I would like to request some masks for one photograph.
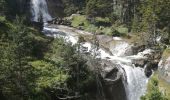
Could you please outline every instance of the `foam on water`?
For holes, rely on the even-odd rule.
[[[46,21],[52,20],[52,18],[49,13],[48,11],[48,7],[46,1],[47,0],[31,0],[31,5],[32,19],[34,21],[39,22],[41,19],[41,17],[43,22],[48,22]]]
[[[128,56],[123,56],[130,45],[128,43],[124,42],[117,44],[112,50],[113,55],[110,54],[103,49],[101,48],[99,48],[97,52],[99,52],[101,60],[102,59],[106,59],[114,62],[115,63],[119,64],[125,71],[126,76],[127,80],[127,84],[125,84],[128,100],[140,100],[140,96],[142,96],[146,91],[146,90],[148,79],[145,75],[144,70],[144,69],[138,67],[134,67],[132,63],[133,58],[134,59],[138,59],[145,58],[145,55],[149,54],[153,51],[151,49],[147,49],[142,52],[141,52],[136,55]],[[65,35],[64,37],[67,37],[67,42],[72,42],[74,44],[78,42],[78,37],[75,35],[71,35],[73,34],[71,31],[71,34],[65,30],[63,30],[52,28],[46,27],[45,26],[44,31],[50,31],[54,34],[62,35],[59,33],[64,31]],[[93,44],[90,43],[90,42],[86,42],[82,44],[82,47],[87,48],[87,52],[91,53],[93,55],[91,51],[92,48],[93,50]]]
[[[100,48],[96,51],[100,53],[100,58],[102,59],[106,59],[114,62],[115,63],[119,64],[121,68],[118,68],[124,70],[125,70],[125,74],[122,70],[122,73],[124,73],[126,77],[127,83],[125,83],[126,91],[128,99],[129,100],[139,100],[141,95],[142,95],[145,93],[147,85],[148,78],[146,77],[144,73],[144,69],[138,67],[134,67],[132,63],[132,60],[135,59],[145,58],[145,54],[146,55],[153,51],[149,49],[148,49],[143,52],[139,53],[136,55],[129,56],[125,56],[126,51],[128,50],[130,45],[129,44],[125,42],[121,42],[121,43],[115,45],[113,49],[112,47],[112,54],[109,53],[104,50],[105,49]],[[58,28],[60,29],[48,27],[48,24],[44,22],[46,22],[52,19],[48,11],[46,0],[31,0],[31,11],[33,16],[31,20],[39,22],[41,18],[43,18],[44,26],[43,32],[48,36],[54,37],[54,38],[58,37],[62,37],[66,39],[66,42],[72,42],[70,43],[75,44],[78,42],[78,38],[77,33],[84,34],[82,35],[90,34],[92,33],[82,31],[82,30],[73,30],[72,28],[68,27]],[[82,44],[82,47],[87,48],[87,52],[91,53],[92,56],[93,54],[91,51],[92,48],[93,50],[93,44],[90,43],[90,42],[86,42]],[[118,41],[123,41],[123,39],[118,37],[113,37],[113,40]]]

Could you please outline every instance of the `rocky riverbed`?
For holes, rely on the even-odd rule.
[[[79,41],[80,37],[83,38],[83,42],[80,43],[82,48],[82,54],[88,55],[87,59],[89,59],[88,63],[91,67],[91,70],[97,70],[98,73],[100,77],[101,83],[103,87],[104,94],[106,99],[111,100],[126,100],[124,99],[133,100],[139,100],[140,96],[144,94],[146,91],[147,84],[148,78],[152,74],[153,70],[157,69],[159,60],[161,59],[161,53],[158,51],[153,50],[145,47],[146,46],[140,46],[135,45],[131,42],[128,42],[128,40],[123,38],[118,37],[114,37],[102,35],[96,35],[96,39],[98,43],[99,48],[95,50],[100,54],[96,57],[99,64],[94,64],[89,58],[94,55],[93,54],[92,50],[93,44],[94,46],[92,37],[95,35],[92,33],[66,26],[60,25],[49,25],[44,27],[44,33],[48,36],[55,37],[62,37],[66,38],[67,42],[72,42],[70,43],[75,44]],[[112,90],[116,90],[118,92],[116,92]]]

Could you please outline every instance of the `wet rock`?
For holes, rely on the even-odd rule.
[[[97,65],[96,64],[95,68],[90,68],[98,72],[99,72],[100,80],[102,84],[102,87],[101,87],[103,91],[105,100],[122,100],[127,100],[126,95],[125,86],[124,88],[124,83],[123,83],[124,81],[122,77],[122,74],[118,68],[120,67],[120,66],[111,62],[111,61],[98,59],[98,61],[100,60],[100,65]],[[99,98],[96,100],[104,100],[104,99]],[[101,68],[98,70],[96,70],[96,67],[97,66],[97,68]],[[93,67],[95,66],[90,66]]]
[[[127,100],[127,98],[124,85],[123,82],[123,81],[121,78],[119,79],[118,80],[113,83],[115,84],[105,84],[104,87],[104,91],[106,100]]]
[[[132,61],[135,66],[138,67],[142,67],[143,68],[147,62],[147,60],[145,59],[135,59]]]
[[[127,100],[126,95],[125,88],[123,82],[124,81],[122,77],[122,73],[119,71],[118,67],[121,67],[115,64],[112,64],[112,67],[109,67],[105,69],[103,76],[103,87],[105,98],[107,100]],[[109,65],[104,64],[105,67]]]
[[[57,17],[55,18],[54,18],[50,21],[48,21],[49,24],[53,24],[62,25],[70,26],[71,24],[71,22],[69,20]]]
[[[141,52],[146,49],[144,48],[147,46],[143,45],[139,45],[135,44],[132,46],[132,50],[134,55],[138,53],[139,52]]]
[[[138,56],[142,56],[137,58],[138,59],[133,59],[133,61],[132,61],[135,66],[138,67],[144,67],[147,63],[149,67],[150,65],[152,69],[156,70],[158,68],[158,64],[161,58],[161,51],[149,50],[148,48],[148,51],[144,52],[138,53]]]
[[[159,61],[155,60],[153,61],[151,61],[147,63],[145,70],[145,74],[148,78],[149,77],[152,75],[152,72],[158,69],[158,65]]]
[[[145,68],[145,72],[144,70],[146,76],[149,77],[152,75],[152,69],[149,67]]]
[[[112,41],[112,37],[104,35],[97,35],[97,40],[99,40],[99,42],[105,44],[103,43],[107,43],[111,41]]]
[[[129,56],[132,55],[132,49],[130,44],[125,41],[112,41],[111,43],[107,43],[109,44],[109,48],[112,54],[112,55],[117,56],[121,56],[121,57],[125,56]]]
[[[121,75],[119,71],[118,67],[121,67],[116,64],[114,64],[110,61],[106,60],[102,60],[101,63],[100,69],[101,68],[102,68],[101,75],[105,81],[105,79],[108,80],[106,79],[111,80],[113,81],[114,79],[115,81],[120,78],[121,78]]]

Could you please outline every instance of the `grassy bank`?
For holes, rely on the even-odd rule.
[[[111,23],[112,22],[108,19],[110,18],[105,17],[107,18],[96,17],[93,19],[87,19],[85,15],[77,15],[73,16],[73,17],[71,21],[71,26],[76,28],[84,30],[90,32],[96,32],[98,34],[103,34],[111,36],[127,36],[128,30],[124,25],[118,25]]]
[[[147,94],[146,95],[141,97],[141,100],[170,100],[170,84],[168,83],[164,80],[159,77],[158,72],[155,72],[154,74],[150,79],[148,83],[147,92]]]
[[[170,83],[168,83],[164,80],[159,78],[159,86],[160,90],[164,91],[166,96],[167,96],[168,100],[170,100]]]
[[[164,60],[168,59],[169,56],[170,58],[170,49],[168,48],[166,49],[165,49],[162,55],[162,57]]]

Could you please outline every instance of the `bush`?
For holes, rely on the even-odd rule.
[[[95,19],[95,25],[99,27],[99,26],[110,27],[111,25],[110,19],[106,17],[105,18],[97,17]]]
[[[148,84],[148,93],[144,96],[141,97],[141,100],[168,100],[166,96],[161,93],[163,92],[160,92],[158,85],[159,83],[157,77],[158,76],[153,76]]]
[[[76,28],[82,29],[89,32],[96,32],[98,34],[103,34],[111,36],[128,36],[126,35],[128,32],[128,28],[127,28],[123,26],[111,26],[111,23],[109,18],[107,17],[104,18],[100,17],[95,17],[94,19],[94,23],[92,23],[87,19],[85,15],[77,15],[75,16],[74,16],[71,22],[71,25]]]
[[[72,24],[70,24],[74,27],[78,28],[79,26],[88,27],[88,25],[91,23],[87,21],[86,16],[74,16],[72,22],[71,20]]]
[[[121,26],[119,27],[117,27],[116,30],[120,33],[124,34],[128,33],[128,28]]]

